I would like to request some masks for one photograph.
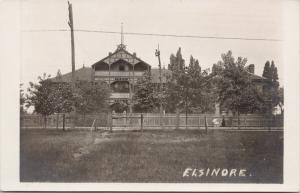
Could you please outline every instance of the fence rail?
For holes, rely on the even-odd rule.
[[[136,113],[128,114],[121,114],[99,113],[101,114],[77,115],[75,118],[75,126],[78,128],[89,128],[93,127],[97,128],[116,129],[126,129],[169,128],[194,128],[217,127],[235,127],[233,128],[242,127],[246,128],[271,127],[283,127],[283,116],[268,116],[249,114],[251,115],[241,115],[239,118],[235,116],[217,116],[213,114],[188,114],[188,117],[184,114],[166,114],[161,117],[157,114],[140,114]],[[45,128],[45,121],[48,128],[67,128],[71,127],[72,121],[70,114],[58,114],[47,116],[46,118],[40,115],[24,115],[20,117],[20,128]]]
[[[46,120],[46,127],[51,128],[66,128],[71,127],[72,123],[72,117],[68,114],[57,114],[55,115],[51,115],[46,117],[39,115],[26,115],[20,116],[20,127],[23,128],[41,128],[45,127],[45,118]],[[107,127],[109,124],[109,122],[107,114],[103,113],[99,114],[90,115],[77,115],[75,118],[75,126],[78,127],[90,127],[94,124],[93,123],[99,127]]]

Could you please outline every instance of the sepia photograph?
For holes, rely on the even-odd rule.
[[[244,2],[240,1],[233,6],[227,2],[189,1],[168,1],[155,4],[149,1],[117,1],[110,3],[103,1],[76,1],[72,2],[58,1],[23,1],[21,5],[22,46],[20,96],[20,181],[25,182],[194,182],[283,183],[283,140],[284,88],[282,84],[281,23],[282,14],[280,2],[259,7],[260,2],[248,2],[253,9],[243,10]],[[215,7],[215,2],[220,8],[213,9],[208,7]],[[207,33],[213,37],[206,37]]]
[[[162,1],[132,0],[93,0],[89,1],[77,0],[61,1],[19,0],[17,9],[19,14],[19,73],[14,75],[18,78],[18,124],[16,132],[18,139],[18,183],[122,183],[195,184],[199,186],[206,183],[231,184],[266,184],[283,185],[286,181],[285,175],[286,133],[288,129],[285,124],[286,115],[285,106],[287,97],[285,80],[289,78],[284,71],[294,67],[286,64],[285,3],[289,0],[253,0],[166,0]]]

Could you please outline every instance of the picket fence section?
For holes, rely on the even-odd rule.
[[[260,115],[240,115],[240,118],[233,116],[217,116],[213,114],[188,114],[187,116],[184,114],[177,115],[175,114],[166,114],[161,117],[157,114],[143,114],[143,116],[140,114],[132,114],[128,116],[120,114],[115,114],[117,115],[113,115],[113,127],[128,127],[130,128],[135,127],[139,127],[143,126],[145,128],[150,127],[154,127],[191,128],[213,127],[238,127],[239,124],[241,128],[242,127],[283,127],[283,116],[276,116],[268,117]]]
[[[213,114],[188,114],[187,116],[184,114],[164,114],[161,118],[159,114],[151,114],[147,113],[141,114],[137,113],[127,114],[123,114],[98,113],[100,114],[78,115],[75,118],[75,128],[104,129],[114,130],[123,129],[152,129],[177,128],[202,129],[208,127],[218,128],[225,127],[238,128],[238,124],[242,128],[255,128],[264,127],[283,128],[283,116],[267,116],[251,114],[245,115],[240,115],[240,119],[236,116],[217,116]],[[66,128],[70,128],[72,124],[72,117],[68,114],[58,114],[47,116],[46,118],[40,115],[24,115],[20,117],[20,127],[24,129],[29,128],[45,128],[45,121],[47,128],[54,128],[59,129]]]
[[[109,124],[109,122],[107,114],[103,113],[99,114],[79,115],[76,116],[75,121],[75,125],[76,127],[85,128],[90,128],[95,120],[94,124],[100,127],[107,127]],[[70,128],[72,124],[72,118],[70,114],[57,114],[55,115],[51,115],[46,117],[46,127],[49,128]],[[44,128],[45,126],[45,117],[40,115],[22,115],[24,116],[20,116],[20,127],[23,128]]]

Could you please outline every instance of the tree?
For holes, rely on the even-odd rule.
[[[93,113],[104,112],[108,110],[108,103],[110,94],[110,90],[107,84],[103,82],[97,82],[81,81],[77,81],[74,95],[75,105],[77,112],[84,115],[88,113]]]
[[[179,111],[184,108],[184,103],[186,96],[186,91],[184,86],[188,84],[187,81],[187,76],[185,72],[185,62],[182,56],[181,52],[181,48],[179,48],[176,54],[177,55],[171,54],[170,59],[170,63],[168,66],[168,68],[172,73],[167,79],[166,93],[167,97],[166,102],[167,100],[166,106],[166,110],[170,112]]]
[[[220,78],[218,84],[218,99],[222,106],[232,111],[238,115],[238,121],[240,113],[246,113],[259,111],[261,109],[263,100],[260,94],[255,85],[252,84],[251,80],[250,75],[245,68],[245,64],[247,63],[247,58],[238,57],[236,61],[232,54],[233,52],[229,51],[225,54],[221,55],[222,60],[218,62],[218,65],[222,67],[222,70],[220,74]]]
[[[268,60],[265,64],[262,76],[268,79],[272,79],[272,74],[271,70],[270,63]]]
[[[53,97],[53,93],[52,82],[49,78],[50,78],[50,75],[46,75],[46,73],[44,73],[42,77],[40,75],[38,78],[38,83],[34,83],[30,82],[30,86],[28,89],[29,94],[26,96],[27,106],[34,106],[35,112],[39,113],[39,114],[43,115],[44,119],[44,128],[46,128],[47,117],[55,112],[55,101]]]
[[[265,111],[271,114],[272,113],[275,106],[279,105],[280,102],[279,89],[278,75],[277,68],[275,65],[274,61],[271,61],[271,66],[269,61],[267,61],[264,68],[263,77],[264,77],[268,80],[266,80],[266,84],[264,87],[263,96],[264,94],[265,107]]]
[[[168,65],[168,69],[172,71],[179,71],[184,70],[185,64],[185,62],[182,56],[181,50],[180,46],[176,54],[176,56],[173,54],[171,54],[170,59],[170,64]]]
[[[282,115],[284,112],[284,90],[282,86],[280,89],[279,87],[279,104],[278,104],[280,108],[281,112]]]
[[[172,112],[185,110],[185,112],[204,112],[211,111],[212,107],[213,107],[212,103],[213,101],[212,88],[209,80],[210,76],[206,70],[202,70],[199,64],[199,61],[191,56],[188,67],[185,64],[181,54],[181,49],[179,48],[176,55],[177,56],[171,55],[170,60],[169,68],[172,72],[171,76],[167,77],[167,87],[166,92],[167,98],[166,102],[167,111]]]
[[[70,84],[65,82],[53,82],[51,96],[55,102],[54,107],[54,112],[57,113],[70,113],[72,110],[73,96],[72,89]]]
[[[152,112],[157,108],[159,108],[159,103],[158,90],[152,82],[152,78],[151,73],[150,71],[145,71],[144,76],[136,82],[136,90],[133,99],[135,103],[133,107],[135,111],[140,112]]]
[[[20,104],[20,115],[25,113],[24,106],[24,105],[26,101],[25,95],[24,94],[24,90],[22,88],[23,84],[20,84],[20,96],[19,100]]]
[[[187,96],[188,103],[187,107],[189,108],[189,112],[199,113],[210,112],[213,110],[215,97],[212,83],[210,80],[212,76],[208,74],[207,70],[202,70],[199,64],[198,60],[194,59],[191,55],[189,65],[187,69],[187,76],[188,82],[187,89],[188,98]]]
[[[275,67],[275,64],[273,60],[271,63],[271,68],[272,78],[272,82],[276,83],[277,85],[278,83],[278,76],[277,67]]]

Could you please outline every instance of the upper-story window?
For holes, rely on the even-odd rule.
[[[124,65],[120,65],[119,67],[119,71],[125,71],[125,66]]]

